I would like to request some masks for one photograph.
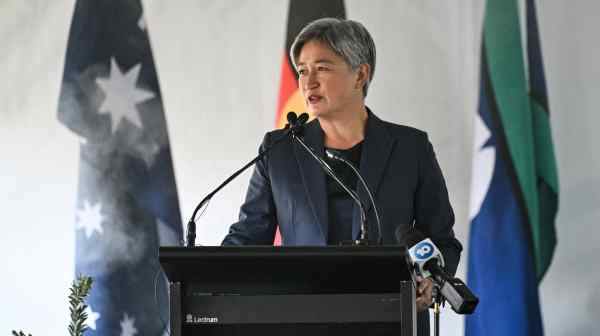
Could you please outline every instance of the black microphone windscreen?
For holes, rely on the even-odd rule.
[[[301,125],[307,122],[309,118],[309,117],[308,113],[304,112],[298,118],[298,124]]]
[[[427,238],[423,233],[411,226],[404,226],[400,225],[396,230],[395,235],[396,233],[396,238],[399,244],[410,248],[419,242]]]
[[[296,122],[297,122],[298,118],[295,112],[291,111],[287,113],[287,119],[288,123],[292,126],[295,126]]]

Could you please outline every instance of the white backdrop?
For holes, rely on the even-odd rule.
[[[0,279],[0,334],[20,327],[36,335],[66,334],[67,314],[66,295],[74,271],[74,212],[78,157],[78,140],[56,121],[56,109],[73,1],[7,0],[0,3],[0,95],[0,213],[3,219],[0,249],[2,272]],[[274,126],[281,54],[284,43],[287,9],[287,1],[243,1],[147,0],[144,4],[166,111],[183,218],[187,219],[200,198],[254,154],[263,134]],[[378,49],[378,65],[367,103],[383,119],[418,127],[429,133],[445,175],[457,219],[456,234],[468,248],[468,207],[470,182],[472,121],[477,109],[479,49],[483,1],[372,1],[346,0],[348,17],[363,22],[373,35]],[[592,335],[594,318],[600,315],[600,271],[593,257],[600,253],[600,209],[600,159],[595,148],[600,142],[600,135],[594,130],[600,119],[594,104],[599,93],[600,59],[596,18],[600,5],[597,1],[577,1],[545,0],[538,7],[561,189],[561,202],[557,224],[559,243],[553,263],[541,287],[542,308],[547,335]],[[244,195],[249,174],[245,174],[216,197],[199,223],[198,243],[217,246],[235,218]],[[462,320],[447,309],[442,320],[445,335],[462,335]],[[466,251],[458,272],[464,279]]]

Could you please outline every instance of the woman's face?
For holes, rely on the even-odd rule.
[[[319,41],[313,40],[304,44],[298,57],[297,66],[299,77],[299,87],[309,113],[316,117],[327,118],[334,118],[345,111],[349,111],[353,104],[363,104],[362,89],[363,81],[361,71],[353,71],[347,63],[326,44]]]

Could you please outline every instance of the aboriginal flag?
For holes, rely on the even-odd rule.
[[[287,112],[291,111],[300,112],[305,111],[305,105],[298,89],[298,78],[289,55],[290,48],[295,38],[302,29],[309,23],[320,18],[331,17],[345,19],[346,15],[343,0],[322,1],[318,0],[290,0],[288,14],[285,45],[282,54],[280,85],[275,122],[277,128],[283,128],[286,123],[286,118]],[[281,240],[279,231],[277,233],[274,244],[280,246]]]
[[[290,48],[295,38],[302,29],[309,23],[317,19],[325,17],[346,18],[344,4],[342,0],[328,1],[308,0],[290,0],[287,23],[287,29],[285,47],[282,53],[282,61],[280,83],[276,117],[276,126],[281,127],[285,126],[287,112],[291,111],[300,112],[305,110],[305,106],[298,88],[297,76],[292,64],[289,54]]]

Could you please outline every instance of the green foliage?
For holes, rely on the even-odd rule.
[[[86,321],[87,319],[87,313],[84,311],[88,308],[84,301],[84,300],[88,295],[91,289],[93,281],[91,277],[80,275],[73,283],[72,287],[70,289],[69,302],[69,306],[71,321],[68,327],[69,333],[72,336],[83,336],[83,334],[87,329]]]
[[[87,319],[87,313],[84,311],[88,308],[84,301],[90,291],[92,286],[93,280],[91,277],[80,275],[73,283],[70,289],[69,302],[69,306],[71,321],[68,327],[69,333],[72,336],[82,336],[87,329],[86,321]],[[13,329],[12,334],[14,336],[33,336],[30,334],[26,334],[22,331],[17,332]]]
[[[32,336],[31,334],[27,334],[27,335],[22,331],[19,331],[17,334],[17,332],[13,330],[12,333],[14,336]]]

